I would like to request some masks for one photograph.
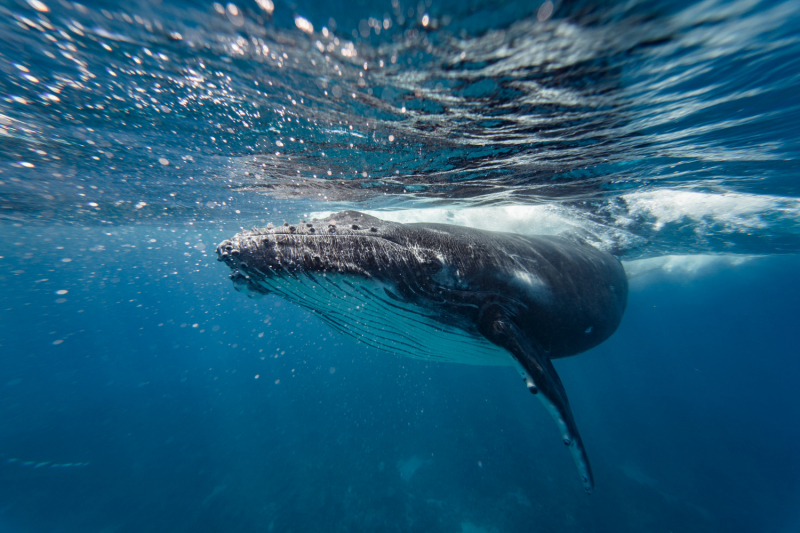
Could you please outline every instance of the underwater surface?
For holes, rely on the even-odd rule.
[[[800,5],[797,1],[571,2],[238,0],[234,2],[0,0],[0,532],[264,531],[599,532],[788,532],[800,530],[800,351],[797,340],[800,258]],[[439,222],[531,235],[561,235],[584,240],[621,258],[630,281],[629,304],[617,333],[594,350],[555,362],[593,466],[596,490],[587,496],[550,415],[527,391],[514,368],[440,363],[382,353],[341,335],[311,314],[273,295],[254,301],[233,290],[227,267],[216,260],[215,245],[243,229],[324,216],[348,208],[399,222]]]

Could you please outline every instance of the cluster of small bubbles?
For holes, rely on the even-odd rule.
[[[656,104],[634,111],[630,94],[619,90],[627,79],[641,102],[676,101],[674,117],[698,117],[709,107],[702,96],[681,93],[680,84],[698,80],[714,64],[711,58],[762,46],[754,42],[728,46],[703,35],[689,47],[680,32],[629,23],[640,15],[621,6],[617,14],[585,25],[569,5],[540,0],[523,8],[505,6],[444,8],[428,0],[412,2],[392,0],[386,11],[354,7],[353,21],[277,5],[271,0],[214,2],[176,13],[164,4],[89,6],[66,0],[26,0],[8,8],[0,27],[8,42],[30,42],[20,54],[3,45],[0,116],[0,207],[9,217],[101,225],[179,219],[187,222],[259,217],[284,197],[296,201],[300,210],[324,201],[402,201],[423,196],[481,202],[534,201],[553,198],[592,200],[637,184],[644,174],[709,178],[713,161],[792,159],[774,144],[744,141],[737,147],[713,147],[691,127],[685,137],[631,139],[633,126],[669,123],[672,115]],[[685,63],[659,64],[660,44],[647,49],[657,67],[637,70],[636,45],[675,41],[685,48]],[[747,81],[739,75],[723,79],[714,90],[720,106],[745,97],[729,89]],[[612,167],[622,153],[653,164],[646,172]],[[712,161],[706,168],[680,174],[680,160]],[[730,36],[733,22],[722,20],[719,34]],[[756,112],[744,111],[741,120],[761,120]],[[479,20],[490,9],[495,28]]]

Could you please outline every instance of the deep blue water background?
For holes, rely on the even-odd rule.
[[[797,340],[800,258],[800,129],[800,5],[796,1],[556,2],[551,16],[541,16],[542,2],[276,2],[272,16],[254,2],[130,1],[0,0],[0,532],[424,531],[449,533],[564,532],[792,532],[800,530],[800,360]],[[458,223],[503,231],[576,234],[622,258],[632,276],[628,309],[616,335],[591,352],[556,362],[592,463],[597,489],[587,497],[550,416],[525,389],[514,369],[424,362],[380,353],[343,338],[313,317],[275,297],[253,301],[234,291],[213,246],[242,229],[346,208],[372,210],[387,218]],[[295,15],[314,24],[312,35],[298,30]]]
[[[199,251],[169,244],[197,234],[142,227],[108,236],[97,230],[9,228],[3,235],[3,250],[21,246],[34,254],[26,261],[2,258],[4,294],[0,338],[3,354],[0,437],[6,456],[59,463],[89,462],[88,466],[62,469],[0,465],[0,521],[5,531],[266,531],[418,531],[460,531],[471,524],[488,531],[792,531],[798,525],[800,408],[795,395],[798,364],[795,333],[798,259],[792,256],[754,259],[742,265],[689,275],[658,272],[633,278],[628,310],[619,331],[607,343],[581,356],[557,362],[592,459],[598,486],[591,496],[584,495],[547,412],[527,392],[512,369],[427,363],[374,352],[337,335],[316,319],[278,299],[248,300],[220,281],[226,268]],[[213,243],[224,232],[217,228],[202,233]],[[103,252],[82,251],[100,242],[106,243]],[[57,290],[69,290],[57,304]]]

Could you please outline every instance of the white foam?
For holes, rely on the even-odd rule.
[[[452,224],[494,231],[515,233],[525,235],[557,235],[569,232],[583,236],[600,248],[607,249],[625,243],[632,246],[635,242],[641,244],[645,241],[620,228],[604,225],[589,219],[587,213],[576,208],[554,204],[546,205],[525,205],[478,207],[437,207],[380,211],[376,210],[366,210],[362,212],[384,220],[401,223],[416,223],[420,222]],[[312,218],[323,218],[335,212],[312,212]]]
[[[527,235],[578,235],[597,247],[614,253],[639,248],[640,256],[648,254],[645,245],[650,240],[659,239],[655,234],[690,229],[700,238],[723,234],[762,234],[768,231],[793,234],[800,234],[800,199],[767,195],[722,192],[718,193],[671,189],[624,194],[593,213],[581,208],[561,204],[472,207],[431,207],[391,210],[367,210],[363,212],[384,220],[402,223],[424,222],[453,224],[489,230]],[[693,275],[712,267],[737,264],[738,259],[722,260],[719,255],[687,255],[658,258],[659,269]],[[312,213],[314,218],[323,218],[333,212]],[[646,263],[646,268],[656,268],[654,263]]]
[[[627,207],[627,218],[645,217],[654,219],[651,223],[654,230],[659,231],[669,224],[689,220],[698,224],[696,231],[703,231],[711,225],[718,231],[734,232],[767,228],[771,223],[765,217],[791,218],[796,221],[800,211],[800,203],[797,199],[766,195],[731,193],[709,193],[668,189],[655,191],[627,194],[622,197]]]
[[[366,209],[362,212],[384,220],[401,223],[416,223],[420,222],[453,224],[489,230],[525,234],[553,235],[563,232],[566,228],[576,225],[557,206],[547,205],[537,205],[533,206],[516,206],[425,208],[379,211]],[[315,218],[323,218],[335,212],[321,212],[311,214]]]
[[[724,269],[739,267],[761,256],[747,255],[721,255],[696,254],[692,255],[667,255],[631,261],[622,261],[629,280],[645,280],[657,276],[678,277],[685,280],[712,273]]]
[[[637,218],[649,219],[652,229],[659,231],[669,224],[690,221],[698,224],[698,230],[714,225],[717,231],[737,232],[768,227],[774,218],[795,221],[800,217],[800,200],[778,196],[734,193],[709,193],[683,190],[666,189],[654,191],[633,193],[621,196],[627,211],[614,213],[616,228],[589,219],[585,211],[559,204],[450,208],[427,208],[390,211],[366,211],[371,215],[387,220],[404,223],[417,222],[438,222],[530,235],[555,235],[570,231],[596,235],[600,240],[619,239],[625,231],[621,229]],[[628,238],[636,238],[628,233]]]
[[[534,206],[508,206],[465,208],[458,209],[446,208],[434,208],[412,209],[389,212],[370,212],[371,215],[401,223],[424,222],[433,222],[446,223],[479,228],[493,231],[555,235],[576,224],[569,219],[558,206],[548,205],[536,205]]]

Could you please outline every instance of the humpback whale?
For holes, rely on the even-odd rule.
[[[435,223],[392,223],[355,211],[344,211],[320,220],[244,231],[217,245],[218,260],[229,265],[234,288],[255,298],[271,293],[307,309],[341,333],[380,350],[416,358],[477,364],[516,366],[529,390],[539,398],[558,424],[564,443],[572,454],[587,493],[594,485],[590,464],[564,388],[551,360],[584,352],[607,339],[617,329],[626,306],[628,285],[620,260],[588,244],[553,236],[527,236]]]

